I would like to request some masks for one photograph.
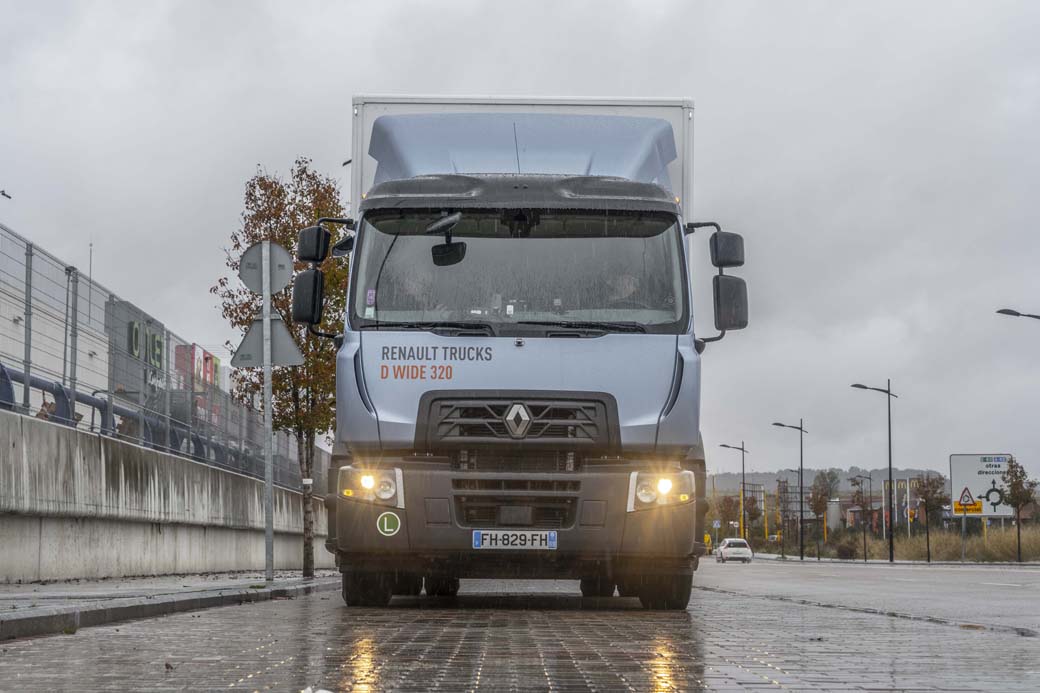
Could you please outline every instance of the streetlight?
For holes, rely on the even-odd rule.
[[[1022,313],[1014,309],[1004,308],[996,311],[997,315],[998,314],[1014,317],[1026,317],[1036,319],[1040,319],[1040,315],[1029,314],[1027,313]]]
[[[851,385],[852,388],[875,391],[886,395],[888,408],[888,507],[890,515],[887,529],[889,544],[889,557],[890,563],[894,563],[894,527],[896,516],[894,504],[894,489],[892,459],[892,435],[891,412],[891,399],[897,397],[891,390],[891,380],[888,378],[886,389],[871,387],[857,383]]]
[[[745,456],[748,452],[744,445],[743,439],[739,447],[723,444],[719,447],[741,451],[741,496],[740,500],[741,522],[741,538],[747,540],[747,522],[745,500],[746,491],[745,468]]]
[[[866,509],[861,506],[861,523],[863,528],[862,532],[863,536],[863,546],[864,562],[867,562],[866,521],[865,522],[866,513]],[[856,475],[849,478],[850,482],[854,479],[860,480],[860,491],[862,482],[864,479],[868,481],[869,495],[868,504],[872,513],[872,479],[870,476],[862,475]]]
[[[804,428],[804,420],[800,418],[798,426],[774,422],[773,426],[798,430],[800,434],[800,445],[799,449],[800,453],[798,474],[799,488],[799,516],[798,520],[799,536],[799,546],[800,560],[804,560],[804,543],[803,532],[804,510],[804,493],[803,478],[804,456],[804,436],[807,432]]]

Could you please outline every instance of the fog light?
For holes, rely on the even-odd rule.
[[[673,485],[671,479],[667,478],[660,478],[657,483],[657,488],[658,492],[662,495],[667,495],[671,490]]]
[[[361,477],[361,485],[364,489],[368,490],[372,490],[375,486],[375,480],[372,475],[366,474]]]
[[[657,493],[649,482],[640,482],[636,490],[636,495],[639,501],[646,504],[653,503],[657,498]]]
[[[388,500],[394,497],[397,491],[395,482],[390,477],[383,477],[380,481],[379,485],[376,491],[376,496],[382,500]]]

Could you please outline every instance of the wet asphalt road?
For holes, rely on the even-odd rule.
[[[823,607],[794,601],[803,583],[835,581],[814,571],[840,572],[837,567],[772,565],[762,560],[750,566],[704,564],[687,612],[647,612],[633,599],[581,600],[575,582],[466,581],[458,600],[396,599],[388,609],[346,608],[335,592],[295,599],[229,607],[82,630],[75,634],[7,642],[0,646],[0,690],[130,691],[135,690],[475,690],[925,690],[1040,691],[1040,639],[969,623],[933,622],[858,611],[857,596],[892,577],[891,567],[857,568],[871,573],[829,585]],[[927,617],[931,602],[906,595],[906,616]],[[1021,611],[1035,612],[1040,602],[1034,592],[1020,602]],[[943,580],[928,587],[935,603],[942,603]],[[791,595],[762,587],[782,579]],[[908,568],[901,575],[926,577],[926,568]]]

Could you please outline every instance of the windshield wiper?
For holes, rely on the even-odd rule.
[[[535,325],[576,329],[599,330],[615,332],[646,333],[646,328],[639,323],[627,321],[577,321],[562,320],[558,321],[517,321],[516,324]]]
[[[359,330],[378,329],[421,330],[431,331],[439,329],[447,329],[461,331],[477,331],[492,335],[496,332],[490,323],[478,321],[473,322],[461,321],[371,321],[365,324],[357,326]]]

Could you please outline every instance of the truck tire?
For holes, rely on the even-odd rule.
[[[583,597],[611,597],[614,595],[615,585],[614,581],[604,576],[589,578],[582,578],[580,581],[580,587]]]
[[[400,573],[396,577],[396,581],[393,588],[393,594],[398,595],[413,596],[417,596],[421,594],[423,587],[423,579],[420,574]]]
[[[455,597],[459,589],[459,579],[447,576],[435,576],[427,575],[425,579],[425,587],[427,596],[436,597]]]
[[[644,608],[656,610],[685,610],[689,603],[692,591],[692,574],[671,574],[673,575],[649,576],[642,581],[639,597]]]
[[[639,584],[638,580],[631,578],[627,578],[618,581],[617,586],[619,595],[622,597],[639,597]]]
[[[342,576],[342,596],[348,606],[371,607],[384,607],[388,605],[392,596],[394,582],[392,574],[378,572],[344,572]]]

